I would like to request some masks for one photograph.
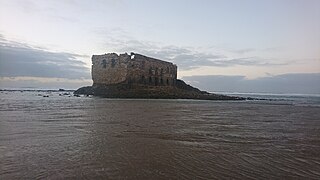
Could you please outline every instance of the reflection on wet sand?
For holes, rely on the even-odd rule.
[[[262,178],[312,178],[316,179],[320,177],[320,157],[318,151],[320,149],[319,124],[318,118],[320,114],[319,107],[309,107],[257,102],[222,102],[182,100],[131,100],[117,99],[53,97],[45,98],[29,95],[17,98],[3,96],[4,101],[1,102],[0,151],[0,159],[1,163],[0,176],[5,179],[12,178],[76,178],[143,179],[209,179],[234,178],[239,179]]]

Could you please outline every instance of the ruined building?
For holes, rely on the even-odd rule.
[[[182,80],[177,79],[177,66],[172,63],[148,57],[143,55],[132,53],[130,55],[126,53],[118,55],[115,52],[102,55],[92,55],[92,74],[93,84],[92,86],[82,87],[75,91],[74,94],[78,94],[91,95],[109,98],[141,98],[148,99],[153,98],[160,99],[195,99],[218,100],[239,100],[242,98],[213,94],[198,89],[187,84]]]
[[[175,86],[177,81],[177,67],[175,64],[168,62],[148,57],[143,55],[132,53],[130,55],[126,53],[118,55],[115,53],[107,53],[109,54],[97,55],[92,55],[92,72],[93,86],[105,85],[122,84],[131,84],[153,86]]]

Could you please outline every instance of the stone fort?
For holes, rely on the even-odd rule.
[[[122,54],[108,53],[109,54],[97,55],[92,55],[92,73],[93,85],[91,86],[81,87],[73,93],[77,95],[83,94],[86,95],[91,95],[109,98],[131,98],[154,99],[191,99],[214,100],[245,100],[245,98],[221,95],[209,93],[198,89],[187,84],[182,80],[177,79],[177,67],[175,64],[157,59],[134,53],[127,54],[127,53]]]
[[[138,54],[134,53],[129,54],[125,53],[119,55],[115,53],[107,53],[109,54],[97,55],[92,55],[92,72],[93,86],[102,85],[125,84],[133,84],[151,86],[175,86],[177,81],[177,67],[175,64]]]

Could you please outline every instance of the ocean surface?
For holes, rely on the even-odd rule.
[[[268,100],[230,101],[170,100],[112,99],[93,97],[74,97],[71,92],[29,91],[0,91],[0,179],[64,179],[68,178],[79,179],[320,179],[320,95],[231,94],[239,96],[271,99]]]

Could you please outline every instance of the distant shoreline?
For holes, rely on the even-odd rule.
[[[301,96],[320,97],[320,94],[312,94],[294,93],[277,93],[259,92],[236,92],[218,91],[209,91],[209,93],[227,95],[251,95],[274,96],[297,96],[297,97]],[[0,91],[21,91],[38,92],[62,92],[58,89],[35,88],[25,88],[21,87],[23,88],[0,88]],[[77,90],[75,89],[64,89],[64,91],[69,92],[73,92]]]
[[[61,90],[57,89],[0,89],[0,91],[12,91],[12,92],[16,91],[20,91],[35,92],[73,92],[76,90],[69,90],[65,89]]]

